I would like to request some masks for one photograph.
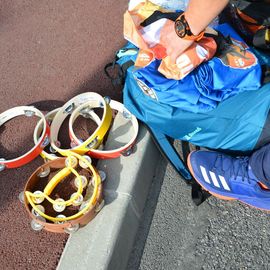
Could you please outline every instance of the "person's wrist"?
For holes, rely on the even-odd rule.
[[[191,31],[195,36],[200,34],[200,33],[204,30],[200,28],[202,27],[198,27],[196,21],[197,20],[194,20],[192,16],[189,16],[191,15],[187,12],[185,12],[185,18],[187,22],[189,25]]]

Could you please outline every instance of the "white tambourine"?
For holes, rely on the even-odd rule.
[[[45,161],[53,160],[59,157],[55,154],[56,151],[50,147],[50,151],[52,152],[48,152],[44,150],[40,153],[41,156],[44,160]],[[35,144],[36,144],[40,137],[42,133],[43,129],[43,123],[41,119],[36,126],[34,132],[33,136]],[[45,115],[46,120],[49,125],[50,126],[56,114],[60,109],[60,107],[49,112]],[[98,125],[100,125],[101,121],[97,114],[94,113],[94,111],[90,111],[87,117],[91,118]]]

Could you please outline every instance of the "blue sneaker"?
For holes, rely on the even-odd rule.
[[[188,166],[191,173],[197,182],[206,190],[213,195],[221,199],[230,200],[237,200],[254,207],[264,210],[270,210],[270,190],[262,184],[260,182],[253,173],[249,165],[249,157],[239,157],[235,158],[221,153],[209,151],[194,151],[189,154],[188,159]]]

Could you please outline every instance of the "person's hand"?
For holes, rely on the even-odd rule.
[[[192,45],[194,41],[182,39],[176,34],[174,26],[174,22],[170,20],[167,20],[161,31],[160,38],[160,42],[166,49],[167,55],[170,56],[172,64],[173,63],[175,63],[178,56],[184,52],[188,47]]]

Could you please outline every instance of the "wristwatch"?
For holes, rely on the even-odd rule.
[[[188,22],[186,21],[184,13],[183,13],[176,19],[175,24],[175,31],[178,36],[183,39],[189,40],[198,41],[204,36],[204,31],[201,32],[197,35],[193,35],[189,26]]]

